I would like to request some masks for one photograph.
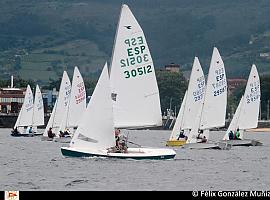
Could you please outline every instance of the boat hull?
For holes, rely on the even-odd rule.
[[[192,149],[212,149],[227,150],[231,149],[231,145],[225,142],[220,142],[216,143],[191,143],[183,145],[183,148]]]
[[[186,140],[168,140],[166,144],[166,146],[177,147],[177,146],[181,146],[185,144],[186,144]]]
[[[147,159],[161,160],[166,159],[172,159],[174,158],[176,154],[174,150],[170,149],[166,149],[138,148],[130,148],[128,149],[128,153],[107,153],[107,150],[94,151],[88,150],[81,150],[69,147],[63,147],[62,146],[61,151],[64,156],[79,157],[104,157],[109,158],[130,159],[142,160]]]
[[[24,133],[17,133],[11,132],[11,136],[16,137],[27,137],[40,136],[43,134],[41,133],[36,133],[32,134]]]
[[[41,136],[41,141],[53,141],[53,138],[49,138],[48,136]]]
[[[232,145],[233,146],[262,146],[262,143],[261,142],[257,140],[244,139],[242,140],[227,140],[227,143]]]
[[[72,138],[70,137],[57,137],[53,138],[54,143],[55,142],[64,143],[70,143]]]

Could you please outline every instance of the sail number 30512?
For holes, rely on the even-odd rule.
[[[125,77],[125,78],[129,78],[144,75],[142,74],[147,74],[152,72],[152,66],[150,65],[146,65],[148,66],[140,67],[139,67],[135,69],[130,70],[130,71],[128,70],[124,71]]]

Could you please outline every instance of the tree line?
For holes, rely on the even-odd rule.
[[[156,75],[160,94],[160,98],[161,108],[162,114],[166,113],[167,109],[170,109],[177,114],[179,110],[186,90],[188,86],[188,81],[181,72],[177,73],[174,72],[157,70]],[[261,87],[261,118],[266,119],[270,116],[270,75],[264,75],[260,77]],[[227,111],[227,117],[232,117],[237,107],[242,95],[244,94],[245,87],[245,86],[240,86],[233,91],[231,95],[228,96]],[[87,96],[91,96],[97,82],[97,78],[85,78],[85,84]],[[28,83],[33,89],[35,87],[35,83],[32,79],[26,80],[19,78],[14,78],[14,87],[19,87],[17,88],[26,87]],[[56,80],[50,79],[47,84],[41,85],[41,89],[46,90],[51,90],[55,87],[57,91],[60,88],[61,78]],[[10,80],[0,80],[0,87],[6,87],[10,86]]]

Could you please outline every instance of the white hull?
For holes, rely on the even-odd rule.
[[[241,140],[227,140],[227,143],[232,145],[233,146],[260,146],[263,144],[257,140],[245,139]]]
[[[57,137],[53,138],[54,143],[55,142],[66,143],[70,143],[72,138],[70,137]]]
[[[224,142],[214,143],[189,143],[182,146],[183,148],[192,149],[218,149],[227,150],[231,149],[231,145],[223,141]]]
[[[80,149],[69,147],[61,147],[62,154],[65,156],[82,157],[108,157],[112,158],[133,159],[172,159],[175,157],[176,153],[174,150],[170,149],[144,148],[128,148],[128,153],[107,153],[107,150],[96,150],[84,149]]]

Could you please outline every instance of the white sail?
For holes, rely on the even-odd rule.
[[[205,92],[203,100],[200,105],[191,131],[188,137],[187,143],[194,143],[198,142],[197,138],[199,130],[203,130],[203,135],[209,140],[209,129],[211,128],[225,126],[225,120],[227,100],[227,84],[225,71],[224,64],[218,51],[216,47],[214,48],[210,65],[207,83]]]
[[[16,127],[20,127],[32,125],[33,106],[33,94],[31,89],[29,85],[27,85],[27,88],[23,104],[20,111],[19,115],[15,124],[14,128]]]
[[[60,130],[64,131],[66,127],[67,128],[73,128],[77,127],[82,115],[86,109],[86,94],[84,82],[80,72],[79,73],[79,68],[75,67],[74,70],[71,90],[69,103],[62,121]]]
[[[49,128],[52,127],[53,128],[53,123],[55,115],[55,111],[57,106],[57,99],[56,101],[51,114],[48,122],[44,132],[43,135],[44,136],[48,136],[47,131],[48,133]],[[53,131],[52,129],[52,132],[57,132],[56,131],[56,129]]]
[[[203,71],[200,64],[199,59],[195,56],[191,73],[187,92],[187,96],[186,105],[184,109],[184,117],[183,122],[182,129],[191,129],[194,122],[194,119],[196,116],[204,96],[205,88],[205,80]]]
[[[57,102],[55,105],[55,111],[54,115],[51,115],[52,119],[52,123],[50,124],[48,123],[44,133],[46,136],[47,132],[46,131],[52,126],[53,132],[56,131],[56,134],[59,134],[57,130],[59,129],[63,118],[65,113],[68,106],[69,98],[70,98],[71,84],[68,76],[66,70],[65,72],[64,70],[63,75],[61,82],[59,93],[57,100]]]
[[[235,114],[225,135],[223,139],[228,141],[228,132],[232,130],[234,133],[238,127],[240,131],[240,139],[243,139],[243,134],[245,129],[256,128],[258,124],[259,109],[260,103],[260,95],[261,97],[260,88],[260,81],[258,72],[255,65],[253,63],[251,70],[247,83],[246,87],[245,92],[239,104]]]
[[[242,96],[237,108],[233,117],[232,121],[231,121],[229,126],[227,130],[225,135],[224,136],[223,140],[229,140],[229,132],[232,131],[235,133],[235,132],[237,129],[238,127],[239,129],[239,122],[240,114],[243,103],[243,96]]]
[[[153,62],[143,31],[127,5],[122,5],[117,31],[114,43],[114,49],[112,55],[110,76],[114,114],[114,126],[120,128],[137,127],[160,126],[162,125],[162,121],[160,103],[159,93]]]
[[[186,142],[187,143],[196,143],[197,141],[198,131],[200,127],[201,117],[201,115],[203,107],[203,103],[202,101],[199,107],[198,111],[195,118],[194,118],[191,130],[188,136],[188,138]]]
[[[243,107],[242,107],[240,115],[239,125],[239,129],[245,129],[256,128],[258,124],[259,109],[261,92],[260,94],[260,81],[258,72],[255,65],[253,63],[252,68],[249,77],[244,95]]]
[[[101,74],[99,79],[86,110],[72,139],[70,145],[71,147],[75,147],[81,149],[91,149],[93,150],[111,148],[109,147],[115,146],[114,132],[113,121],[113,110],[111,96],[110,83],[108,73],[107,63],[106,63]]]
[[[186,104],[186,100],[187,92],[186,90],[184,97],[178,114],[171,134],[169,140],[175,140],[177,139],[179,134],[182,129],[184,114],[184,109]]]
[[[202,112],[200,125],[200,129],[208,129],[216,127],[221,127],[225,125],[225,120],[227,100],[227,85],[225,69],[224,64],[220,55],[217,48],[215,46],[214,48],[210,65],[205,94]]]
[[[36,85],[35,97],[34,104],[33,115],[32,120],[32,124],[34,127],[44,125],[44,110],[42,94],[38,85]]]

